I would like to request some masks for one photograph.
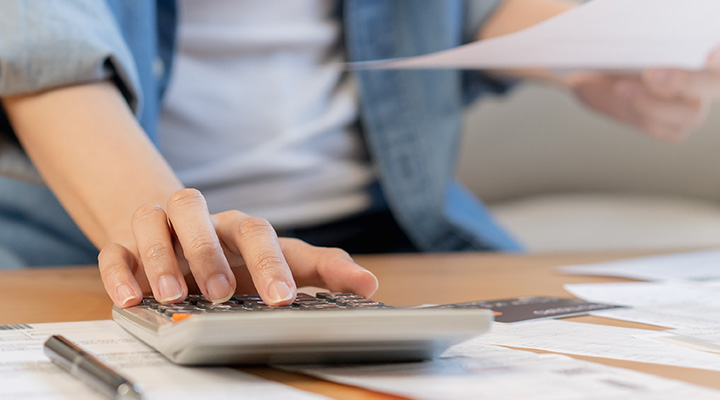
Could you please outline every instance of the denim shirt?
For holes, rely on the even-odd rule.
[[[365,70],[356,73],[360,88],[361,122],[371,156],[378,169],[379,181],[388,204],[399,223],[419,249],[427,251],[488,250],[514,251],[521,249],[516,241],[498,226],[486,208],[454,179],[465,104],[480,94],[505,91],[506,85],[482,74],[450,70]],[[177,17],[176,3],[172,0],[105,0],[66,0],[59,2],[36,0],[0,1],[0,96],[32,92],[65,85],[111,79],[116,83],[151,139],[157,144],[156,126],[161,101],[171,69]],[[342,9],[348,60],[359,61],[412,56],[451,48],[470,41],[501,0],[345,0]],[[0,153],[0,172],[12,172],[14,167],[6,162],[11,158]]]

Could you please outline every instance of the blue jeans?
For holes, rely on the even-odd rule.
[[[77,227],[47,187],[15,180],[0,176],[0,269],[9,269],[33,266],[73,265],[96,264],[98,251],[94,246]]]

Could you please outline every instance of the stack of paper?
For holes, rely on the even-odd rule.
[[[649,280],[653,282],[641,282],[565,285],[566,290],[588,301],[608,302],[634,307],[627,309],[616,309],[594,314],[605,317],[654,325],[676,329],[654,337],[665,342],[711,352],[720,352],[720,251],[714,250],[633,259],[585,266],[569,266],[560,268],[561,272],[572,274],[610,276]]]
[[[297,367],[292,369],[326,379],[417,399],[433,400],[498,399],[510,400],[517,399],[555,400],[560,399],[590,399],[594,400],[628,398],[639,399],[677,399],[682,398],[711,399],[719,397],[720,392],[637,372],[586,362],[555,354],[538,354],[492,346],[481,343],[478,339],[449,349],[439,360],[421,363],[329,367],[325,366]],[[510,326],[518,330],[547,323],[537,322]]]

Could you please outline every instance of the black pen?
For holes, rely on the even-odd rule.
[[[44,353],[55,363],[65,370],[110,398],[117,400],[139,400],[143,398],[141,389],[109,367],[62,336],[53,335],[44,344]]]

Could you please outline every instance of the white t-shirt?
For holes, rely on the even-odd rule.
[[[186,186],[200,189],[206,196],[211,212],[237,209],[250,214],[267,218],[278,228],[298,227],[325,222],[361,211],[370,205],[370,197],[366,189],[376,178],[364,152],[364,146],[353,125],[358,117],[357,89],[354,80],[340,67],[345,55],[341,46],[341,26],[334,16],[336,0],[181,0],[177,51],[170,83],[159,123],[160,144],[163,154]]]

